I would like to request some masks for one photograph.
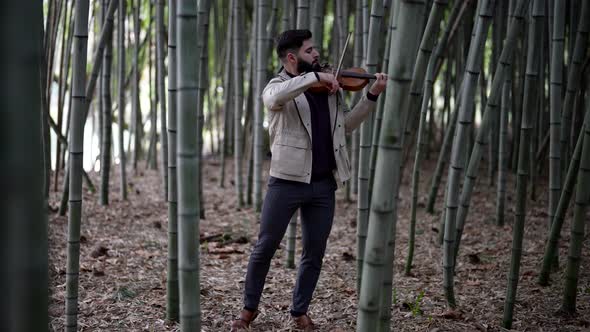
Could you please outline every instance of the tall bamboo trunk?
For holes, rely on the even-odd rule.
[[[572,160],[569,164],[568,170],[563,184],[555,214],[548,239],[546,242],[541,271],[539,275],[538,282],[540,285],[545,286],[549,285],[549,279],[555,255],[557,254],[557,247],[562,227],[565,220],[565,216],[573,194],[580,163],[582,147],[584,140],[584,135],[579,135],[572,157]],[[586,123],[589,121],[587,112],[584,122]]]
[[[295,269],[295,254],[296,248],[297,226],[297,218],[298,212],[296,211],[291,218],[288,226],[287,233],[286,255],[286,259],[285,263],[287,268]],[[297,0],[297,16],[296,25],[297,29],[309,29],[309,0]]]
[[[318,49],[322,50],[323,40],[324,16],[326,1],[324,0],[316,0],[312,2],[311,19],[311,24],[310,28],[315,43]]]
[[[230,111],[233,107],[234,98],[232,96],[232,92],[234,84],[233,77],[231,72],[232,66],[231,67],[232,62],[233,50],[231,38],[227,38],[225,41],[225,52],[223,78],[223,93],[224,99],[223,124],[223,140],[220,157],[221,161],[219,185],[223,189],[225,185],[225,177],[226,155],[229,150],[229,137],[231,136],[229,132],[230,126]],[[234,22],[233,15],[234,11],[230,11],[227,24],[229,29],[232,29]],[[236,0],[230,0],[231,2]]]
[[[157,74],[158,96],[160,108],[160,146],[162,165],[161,169],[162,173],[164,189],[164,198],[167,198],[168,188],[168,142],[166,124],[166,103],[165,84],[164,82],[166,74],[165,67],[165,42],[164,11],[164,0],[158,0],[156,12],[156,46]]]
[[[103,117],[102,129],[101,156],[101,194],[100,199],[101,205],[109,205],[109,186],[111,159],[112,129],[112,109],[111,86],[112,56],[112,28],[111,28],[107,37],[102,70],[102,93],[103,107],[102,111]],[[106,25],[106,20],[110,20],[108,24],[112,26],[114,19],[112,15],[106,18],[105,23]],[[107,5],[108,1],[104,3]]]
[[[60,135],[62,131],[63,115],[63,107],[68,74],[69,72],[69,68],[65,68],[65,63],[69,57],[70,50],[69,45],[69,40],[70,32],[74,29],[67,23],[71,21],[70,17],[74,15],[68,15],[68,6],[67,1],[64,1],[65,11],[63,17],[62,34],[60,51],[59,72],[58,100],[57,105],[57,131]],[[62,144],[58,139],[55,145],[55,168],[53,185],[54,185],[53,189],[56,193],[58,189],[59,172],[60,173],[62,167],[61,160],[61,152]]]
[[[534,0],[532,10],[532,18],[529,23],[528,46],[527,52],[526,75],[524,85],[524,99],[523,103],[519,150],[519,156],[516,189],[517,194],[515,212],[515,220],[513,228],[513,237],[510,270],[508,277],[507,293],[504,307],[503,326],[510,330],[512,323],[513,311],[518,283],[524,231],[524,226],[526,215],[527,185],[530,175],[530,155],[529,151],[534,125],[534,114],[537,110],[536,107],[539,71],[542,66],[540,62],[539,50],[543,37],[545,14],[545,0]]]
[[[501,103],[502,90],[509,67],[511,65],[516,41],[522,30],[524,18],[528,4],[528,0],[518,0],[509,29],[507,38],[501,54],[499,63],[493,76],[493,80],[490,95],[487,101],[485,111],[479,129],[474,147],[471,154],[460,197],[460,204],[458,208],[456,220],[456,244],[454,250],[454,260],[458,259],[457,258],[464,226],[469,210],[473,189],[476,183],[478,174],[479,164],[481,160],[490,136],[491,124],[497,113]],[[535,99],[530,102],[534,103]]]
[[[498,226],[504,225],[505,215],[506,187],[506,180],[508,168],[508,149],[507,145],[508,137],[508,115],[510,111],[511,104],[512,66],[508,65],[506,69],[507,71],[506,78],[502,87],[502,96],[499,128],[498,155],[498,172],[497,181],[496,204],[495,221]]]
[[[254,143],[254,130],[255,106],[256,80],[256,67],[258,47],[257,48],[258,41],[257,37],[258,25],[258,12],[257,7],[252,9],[252,21],[250,27],[250,56],[248,61],[248,65],[246,69],[246,77],[245,81],[249,82],[248,86],[245,109],[246,109],[244,129],[244,144],[245,158],[247,162],[246,185],[246,205],[251,206],[253,202],[253,193]]]
[[[65,312],[66,318],[65,327],[66,331],[77,331],[78,303],[79,260],[80,252],[80,231],[82,208],[82,178],[84,113],[86,98],[85,90],[86,74],[88,26],[88,11],[89,7],[88,0],[77,0],[75,11],[75,22],[72,87],[72,105],[71,128],[69,143],[69,167],[70,171],[69,192],[68,243],[66,278],[66,307]]]
[[[586,215],[587,210],[590,199],[590,103],[586,103],[586,118],[582,134],[584,136],[577,181],[574,214],[571,227],[570,243],[565,278],[565,284],[562,303],[561,310],[572,315],[576,310],[576,301],[578,289],[578,282],[580,271],[581,254],[585,235],[585,225],[588,221]],[[586,83],[586,98],[590,98],[590,84]],[[587,19],[587,16],[580,19]]]
[[[253,132],[254,136],[253,173],[253,202],[255,210],[258,214],[261,210],[262,202],[262,187],[263,183],[262,174],[263,138],[264,131],[262,125],[264,117],[263,105],[261,97],[262,90],[266,80],[268,57],[268,46],[266,43],[266,23],[270,6],[270,0],[259,0],[257,8],[258,12],[257,27],[257,50],[256,73],[254,118]]]
[[[72,3],[72,8],[71,10],[68,28],[68,36],[66,50],[66,57],[64,66],[65,68],[65,78],[64,86],[61,97],[62,103],[58,105],[58,109],[64,109],[65,107],[66,94],[67,86],[71,86],[71,62],[72,46],[74,27],[74,14],[73,12],[76,4]],[[56,156],[60,159],[60,169],[66,170],[65,161],[65,155],[67,151],[66,146],[62,146],[60,150],[60,154]],[[69,123],[69,117],[71,109],[71,98],[68,98],[68,102],[65,125],[66,132],[65,137],[69,136],[68,135]],[[57,128],[63,128],[60,124]]]
[[[126,65],[125,36],[126,5],[126,1],[119,1],[118,26],[118,64],[119,74],[118,78],[119,90],[118,94],[119,116],[119,129],[118,136],[119,154],[120,176],[120,192],[122,200],[127,200],[126,160],[124,141],[125,115],[126,104],[125,93]]]
[[[370,14],[369,0],[362,0],[362,6],[363,24],[362,28],[363,40],[363,63],[367,62],[366,61],[366,57],[368,49],[368,44],[369,26],[370,18],[369,14]],[[396,4],[398,2],[400,2],[396,0]]]
[[[133,10],[134,28],[134,41],[135,45],[134,49],[133,58],[134,65],[133,72],[133,82],[132,105],[132,114],[131,125],[133,138],[132,161],[134,171],[137,173],[138,169],[138,161],[141,156],[141,142],[140,138],[141,130],[140,126],[142,125],[139,95],[139,50],[141,46],[139,41],[140,35],[140,15],[139,17],[141,0],[131,0],[134,1],[135,7]]]
[[[244,88],[243,81],[243,77],[244,63],[247,55],[243,52],[233,52],[233,76],[235,84],[234,89],[234,95],[235,99],[234,106],[234,176],[235,190],[238,202],[237,203],[240,209],[244,206],[243,179],[243,168],[242,161],[243,157],[242,146],[242,126],[241,122],[243,110],[243,92]],[[243,31],[245,30],[244,17],[244,9],[243,2],[234,0],[233,8],[234,28],[232,32],[233,36],[233,49],[238,50],[243,49]]]
[[[57,45],[56,41],[59,29],[59,24],[62,15],[63,7],[68,5],[65,0],[58,0],[53,7],[54,11],[49,16],[47,22],[49,27],[45,31],[45,54],[44,58],[46,61],[44,70],[46,70],[46,84],[43,91],[45,97],[43,99],[46,112],[42,113],[44,118],[42,123],[43,133],[43,153],[45,169],[45,178],[44,187],[46,198],[48,198],[51,174],[51,139],[49,127],[50,120],[52,121],[50,113],[51,101],[54,78],[54,67]]]
[[[548,220],[549,232],[551,229],[562,186],[561,153],[560,148],[562,95],[563,87],[563,69],[565,34],[565,16],[566,2],[562,0],[556,0],[553,4],[553,15],[554,15],[551,40],[550,86],[550,133],[549,156],[550,161],[549,166],[549,193]],[[555,264],[557,264],[558,253],[556,249],[555,254]]]
[[[158,92],[156,87],[157,85],[157,67],[154,63],[154,44],[155,34],[152,32],[154,23],[153,6],[154,2],[150,0],[149,4],[147,36],[148,40],[148,49],[147,53],[148,67],[148,88],[150,127],[150,136],[146,164],[146,168],[156,170],[158,165],[157,150],[157,143],[158,139],[157,134],[157,114]]]
[[[197,19],[197,0],[183,0],[178,3],[176,12],[177,34],[177,74],[178,132],[177,161],[178,169],[178,214],[179,258],[178,265],[179,275],[180,313],[181,331],[199,331],[201,326],[199,259],[200,253],[199,240],[199,185],[200,159],[198,142],[195,138],[195,133],[199,136],[197,119],[198,99],[198,68],[200,59],[194,55],[199,54],[195,34],[198,30]]]
[[[167,127],[169,140],[168,159],[168,190],[167,194],[168,208],[168,245],[167,280],[167,297],[166,316],[169,321],[179,321],[179,291],[178,268],[178,189],[177,166],[177,77],[178,70],[177,63],[177,49],[176,45],[177,31],[176,26],[177,0],[169,0],[169,12],[168,47],[168,123]]]
[[[49,285],[47,202],[44,195],[44,167],[42,139],[42,105],[41,74],[43,47],[43,2],[3,2],[0,7],[5,28],[2,34],[2,41],[5,51],[0,67],[3,74],[0,80],[0,100],[2,100],[2,120],[0,129],[3,134],[2,163],[0,169],[2,176],[2,187],[6,192],[1,203],[1,215],[0,236],[3,266],[0,276],[3,282],[1,288],[3,296],[0,304],[5,310],[2,315],[2,328],[8,331],[22,331],[26,332],[47,331],[49,327]]]
[[[367,231],[369,223],[369,216],[370,196],[369,187],[371,139],[371,133],[373,122],[373,113],[360,126],[359,162],[358,179],[357,238],[357,290],[362,283],[365,252],[367,237]],[[369,24],[368,47],[364,65],[367,72],[375,72],[377,66],[378,56],[378,39],[381,27],[381,22],[383,18],[383,5],[382,1],[373,1],[371,8],[371,18]]]
[[[463,81],[458,90],[459,90],[454,107],[454,110],[448,109],[451,113],[448,125],[444,136],[443,141],[432,178],[427,202],[426,211],[433,214],[439,187],[442,180],[444,170],[446,166],[452,146],[453,139],[455,134],[457,121],[459,113],[459,106],[461,102],[463,87]],[[441,237],[441,245],[442,243],[442,236],[444,233],[444,221],[443,226],[440,231]],[[446,209],[443,207],[443,213],[446,213]],[[446,203],[446,195],[444,200]]]
[[[393,290],[393,268],[395,244],[395,227],[392,227],[387,243],[387,247],[385,251],[385,262],[381,297],[380,320],[379,331],[389,331],[390,327],[391,311],[391,305]],[[410,83],[410,99],[405,101],[399,118],[402,131],[406,133],[407,125],[410,113],[409,104],[412,98],[413,87]],[[399,147],[401,146],[402,157],[397,176],[398,178],[398,188],[396,196],[399,196],[399,183],[401,183],[404,165],[403,152],[408,146],[404,145],[407,135],[405,134],[400,137]],[[424,63],[417,54],[420,49],[414,49],[414,56],[416,65],[412,67],[412,79],[420,80],[416,76],[421,76],[423,81],[425,68],[422,69],[419,75],[415,75],[415,67],[423,65],[416,60],[420,60]],[[428,6],[422,8],[422,15],[418,16],[418,20],[413,23],[421,28],[417,37],[421,41],[423,34],[423,22],[425,19],[425,11]],[[373,182],[377,177],[373,177],[369,182],[369,189],[372,194],[373,191]]]
[[[104,49],[106,49],[106,43],[100,56],[101,57],[96,59],[98,66],[95,67],[100,67],[97,72],[97,92],[98,96],[94,102],[93,114],[97,119],[98,124],[91,127],[93,128],[92,139],[97,136],[99,150],[96,158],[93,162],[93,169],[97,160],[102,160],[102,149],[104,126],[104,98],[103,100],[104,90],[103,75],[102,70],[104,63]],[[106,17],[107,4],[105,0],[96,1],[95,17],[96,15],[94,33],[97,34],[101,33],[102,26],[109,22]],[[96,41],[93,49],[100,50],[101,49]],[[92,148],[95,144],[91,144],[90,154],[94,155]],[[99,174],[102,176],[102,167]],[[91,81],[93,77],[91,74]],[[89,106],[89,112],[90,110],[90,104]]]
[[[204,99],[206,92],[208,83],[207,78],[209,76],[208,55],[208,37],[198,39],[199,63],[198,100],[197,117],[198,125],[198,133],[197,137],[199,156],[202,157],[203,153],[203,138],[204,116]],[[210,0],[200,0],[198,10],[198,29],[203,36],[209,36],[209,16],[211,5]],[[200,218],[205,220],[205,208],[203,191],[202,168],[199,173],[199,182]]]
[[[283,31],[291,29],[292,24],[289,22],[291,21],[294,14],[292,11],[292,5],[293,1],[289,0],[283,0],[281,7],[281,31]],[[254,24],[254,18],[252,20],[252,24]],[[256,14],[254,13],[253,13],[253,17]]]
[[[473,29],[473,35],[469,50],[463,82],[463,88],[460,108],[458,110],[458,126],[453,141],[447,186],[447,190],[445,202],[446,209],[444,230],[443,275],[443,285],[448,306],[455,308],[456,304],[454,289],[454,264],[455,230],[456,217],[458,206],[460,180],[465,166],[466,150],[466,143],[470,134],[473,115],[473,101],[476,90],[487,33],[494,12],[495,0],[484,0],[478,4],[478,18]]]
[[[561,152],[564,158],[561,158],[562,164],[562,170],[566,169],[569,161],[570,147],[568,130],[570,130],[571,124],[572,110],[574,107],[575,96],[580,88],[580,82],[582,74],[582,67],[587,48],[588,40],[588,35],[590,31],[590,5],[589,1],[584,1],[582,5],[582,9],[575,40],[575,44],[568,68],[567,88],[561,116],[561,136],[560,140],[561,148]]]
[[[425,6],[425,1],[400,1],[399,12],[398,32],[392,35],[388,73],[390,83],[386,91],[385,107],[390,111],[385,112],[379,142],[374,186],[372,196],[367,239],[364,258],[357,324],[357,331],[376,331],[379,324],[379,318],[382,310],[390,310],[390,304],[382,308],[381,294],[386,273],[387,259],[393,257],[393,252],[387,255],[382,254],[389,250],[390,242],[394,240],[397,220],[397,199],[399,192],[399,176],[391,176],[391,169],[397,170],[401,169],[403,126],[403,107],[407,102],[416,53],[421,35],[421,30],[415,23],[422,19]]]
[[[494,18],[492,41],[492,57],[489,66],[490,82],[492,82],[498,64],[503,42],[506,36],[506,32],[508,24],[508,17],[512,14],[509,10],[509,2],[505,1],[500,1],[496,8],[496,14]],[[488,146],[488,170],[489,186],[492,187],[495,181],[495,177],[498,169],[498,144],[496,144],[499,140],[501,110],[491,119],[491,129],[489,135],[489,141],[494,142]],[[504,85],[502,84],[502,90]]]
[[[298,29],[308,29],[310,25],[310,0],[297,0],[296,11],[297,16],[296,25]]]
[[[363,18],[362,13],[362,7],[361,0],[355,0],[355,9],[354,46],[353,65],[356,67],[361,67],[363,62],[363,53],[364,53],[362,41],[363,36],[362,31]],[[360,130],[356,129],[352,132],[351,145],[351,178],[349,181],[352,193],[357,195],[358,191],[358,178],[359,156]],[[352,108],[360,99],[362,95],[362,91],[354,94],[351,103]],[[360,285],[357,281],[357,292]]]
[[[384,97],[377,100],[377,106],[374,117],[372,131],[372,137],[370,161],[369,190],[369,195],[371,192],[372,184],[374,180],[376,159],[380,132],[384,109]],[[382,65],[383,71],[388,68],[390,49],[392,36],[397,29],[397,14],[399,11],[399,1],[395,1],[393,5],[390,6],[389,22],[387,32],[385,48]],[[366,52],[364,55],[364,59],[366,59]]]
[[[410,274],[412,265],[415,241],[416,215],[418,199],[418,187],[420,175],[419,169],[423,152],[427,141],[425,143],[424,134],[429,102],[432,95],[433,85],[436,78],[434,71],[437,62],[442,53],[442,49],[446,48],[451,25],[454,21],[461,7],[459,2],[455,3],[449,18],[448,23],[443,36],[439,42],[433,57],[431,55],[445,9],[449,1],[435,1],[431,9],[425,31],[423,36],[417,61],[412,80],[409,114],[413,114],[418,112],[418,108],[421,102],[420,119],[418,129],[415,158],[411,185],[412,191],[410,229],[408,248],[408,254],[406,262],[405,271],[406,275]]]

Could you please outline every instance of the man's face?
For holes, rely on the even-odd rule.
[[[311,39],[309,39],[304,41],[302,45],[298,51],[296,56],[297,62],[297,69],[299,73],[315,71],[320,71],[319,58],[319,53]]]

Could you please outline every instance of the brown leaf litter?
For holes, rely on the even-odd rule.
[[[84,192],[80,265],[79,308],[79,331],[178,331],[180,325],[166,321],[167,207],[161,184],[162,178],[159,171],[143,170],[135,174],[130,170],[129,201],[120,200],[118,170],[113,170],[110,206],[99,206],[98,194]],[[487,178],[476,185],[456,267],[455,290],[458,307],[452,310],[447,308],[442,287],[442,250],[436,243],[444,190],[439,190],[436,215],[428,215],[421,204],[419,209],[414,264],[411,275],[406,276],[403,271],[407,253],[411,193],[409,187],[411,175],[407,168],[400,195],[394,268],[392,321],[391,329],[397,331],[506,331],[500,327],[510,260],[511,237],[514,208],[514,178],[508,177],[507,226],[497,227],[493,222],[495,207],[495,187],[489,187]],[[203,172],[206,218],[200,223],[201,261],[201,302],[203,331],[229,331],[229,321],[237,316],[241,306],[243,284],[248,258],[258,230],[257,214],[250,208],[238,209],[231,180],[233,170],[228,160],[225,188],[218,187],[219,162],[208,160]],[[552,285],[545,288],[536,284],[547,233],[547,182],[540,182],[536,201],[528,201],[521,271],[512,329],[520,331],[588,331],[590,327],[590,244],[587,237],[584,243],[578,287],[577,315],[570,317],[555,314],[561,303],[571,215],[570,211],[560,242],[560,270],[552,275]],[[354,331],[356,327],[357,306],[356,283],[356,202],[346,202],[343,189],[338,194],[336,214],[320,278],[309,313],[321,331]],[[285,268],[285,252],[283,244],[273,259],[260,306],[260,315],[252,325],[252,331],[292,331],[289,308],[297,270]],[[64,320],[67,218],[51,213],[50,221],[51,328],[56,331],[63,330]],[[422,172],[420,202],[424,202],[434,165],[430,161]],[[52,192],[50,203],[55,208],[60,195]],[[92,173],[95,184],[99,184],[99,175]],[[302,251],[298,242],[297,255]]]

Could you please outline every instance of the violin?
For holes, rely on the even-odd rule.
[[[376,76],[367,72],[365,69],[358,67],[354,67],[350,68],[341,70],[336,78],[341,88],[346,91],[358,91],[364,88],[368,83],[372,79],[376,79]],[[322,83],[318,83],[309,88],[308,91],[315,93],[329,92],[329,88]],[[323,64],[320,71],[323,72],[333,73],[332,67],[328,64]]]

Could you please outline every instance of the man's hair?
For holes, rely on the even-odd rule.
[[[303,30],[287,30],[281,33],[276,39],[276,51],[279,59],[284,59],[289,52],[296,53],[298,49],[302,46],[304,41],[312,38],[312,34],[310,30],[305,29]]]

